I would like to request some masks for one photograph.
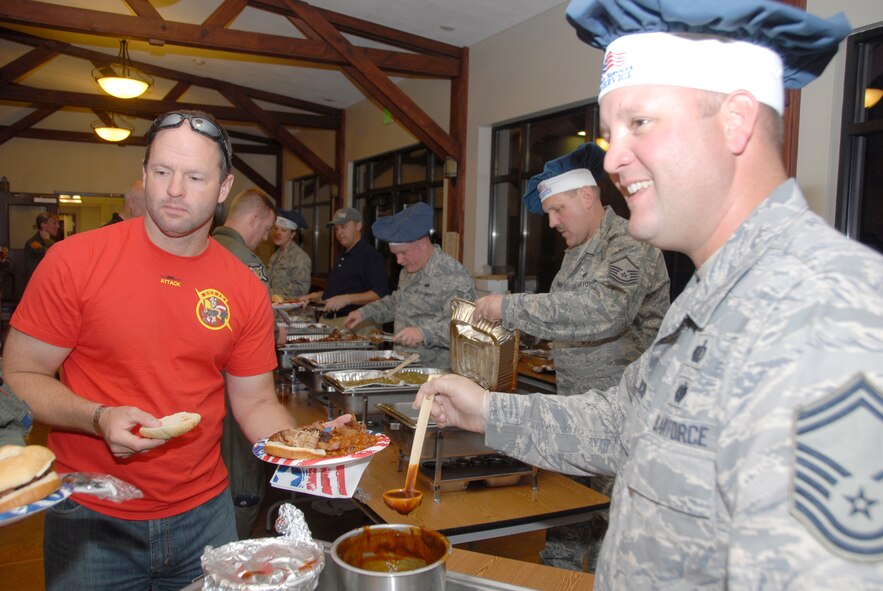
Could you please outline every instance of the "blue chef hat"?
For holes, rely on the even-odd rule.
[[[433,224],[433,208],[426,203],[420,202],[408,207],[402,211],[391,216],[382,217],[373,223],[372,232],[376,238],[391,243],[406,243],[415,241],[429,234]]]
[[[542,172],[535,175],[530,179],[526,193],[521,198],[530,212],[540,214],[544,213],[541,206],[542,201],[549,196],[586,185],[594,186],[606,176],[603,167],[605,151],[593,143],[584,143],[572,152],[552,160],[546,163]]]
[[[781,111],[779,100],[771,96],[765,100],[763,91],[759,93],[749,85],[756,82],[763,88],[774,84],[770,79],[757,81],[756,76],[775,76],[775,82],[787,88],[800,88],[819,76],[837,51],[839,42],[851,32],[851,27],[842,12],[826,20],[774,0],[742,0],[734,2],[722,2],[715,0],[571,0],[566,11],[567,18],[583,41],[597,48],[606,49],[601,88],[602,97],[608,86],[617,87],[627,85],[631,76],[641,78],[640,84],[665,84],[664,79],[673,78],[670,84],[724,92],[733,90],[713,87],[715,78],[749,82],[735,87],[748,89],[761,101]],[[666,55],[654,46],[641,53],[632,46],[610,47],[619,40],[654,33],[659,37],[695,41],[713,39],[723,52],[742,46],[754,47],[761,55],[749,53],[735,54],[731,62],[722,56],[712,44],[711,51],[694,44]],[[654,70],[659,81],[645,81],[637,64],[643,61],[647,71]],[[762,52],[777,58],[779,71],[772,71]],[[699,84],[683,83],[688,76],[702,80]],[[649,63],[654,56],[667,67]],[[704,82],[710,75],[712,82]]]
[[[306,229],[309,227],[303,215],[299,211],[293,210],[286,210],[278,209],[277,212],[276,224],[284,228],[292,230],[302,229]]]

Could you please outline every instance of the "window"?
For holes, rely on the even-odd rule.
[[[430,238],[434,243],[441,244],[442,238],[443,207],[442,196],[444,163],[423,145],[417,145],[355,162],[353,173],[353,206],[362,212],[364,220],[363,234],[365,239],[376,246],[386,259],[391,288],[396,289],[400,269],[385,242],[376,241],[371,232],[371,226],[378,218],[397,213],[409,205],[423,201],[435,209],[433,228]]]
[[[491,188],[490,194],[489,263],[492,273],[507,276],[510,292],[547,293],[554,278],[560,268],[566,246],[559,233],[549,227],[546,215],[530,214],[521,199],[532,176],[542,171],[545,162],[571,152],[581,144],[599,136],[598,105],[593,103],[543,116],[507,124],[493,129]],[[693,266],[683,254],[665,252],[665,258],[671,280],[672,299],[680,292],[692,276]],[[611,206],[618,215],[629,218],[628,208],[617,188],[606,177],[600,184],[603,204]]]
[[[330,259],[332,234],[325,224],[331,219],[332,211],[332,202],[330,186],[316,175],[289,180],[292,209],[299,211],[305,218],[310,227],[305,231],[299,233],[302,248],[309,254],[312,262],[312,274],[327,276],[331,263]]]
[[[840,163],[836,215],[836,227],[847,235],[883,253],[883,143],[883,44],[883,26],[877,26],[849,36],[847,42],[846,67],[840,149]]]

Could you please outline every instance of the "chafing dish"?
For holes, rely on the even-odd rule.
[[[277,321],[277,325],[280,330],[285,330],[290,341],[297,335],[316,334],[326,335],[331,333],[334,329],[327,325],[317,322],[301,321],[283,322]]]
[[[294,359],[294,363],[305,369],[321,372],[352,369],[391,369],[406,358],[406,354],[392,350],[338,350],[334,351],[317,352],[300,354]],[[419,366],[419,360],[410,366]]]
[[[429,459],[421,462],[418,474],[432,485],[434,502],[440,502],[442,492],[466,489],[470,482],[481,482],[487,486],[504,486],[518,484],[523,476],[531,475],[534,490],[538,488],[537,469],[517,460],[508,457],[486,446],[484,442],[484,435],[450,427],[442,429],[430,419],[420,457]],[[377,407],[383,414],[384,430],[397,445],[399,449],[398,468],[400,472],[409,460],[407,453],[411,448],[419,410],[411,408],[410,402],[379,403]]]
[[[351,385],[346,382],[376,378],[380,377],[383,371],[372,369],[356,369],[326,372],[321,375],[332,404],[339,408],[341,412],[361,415],[363,421],[371,414],[381,414],[377,404],[388,402],[404,402],[410,404],[421,384],[412,383]],[[448,373],[447,371],[435,368],[414,368],[410,366],[399,371],[400,374],[411,374],[428,376]]]
[[[277,352],[280,367],[284,369],[293,369],[292,359],[297,355],[305,352],[326,351],[345,349],[374,349],[378,348],[378,343],[366,338],[360,338],[356,340],[327,340],[328,335],[318,334],[297,335],[296,342],[289,342],[285,345],[277,347]]]
[[[452,302],[451,336],[450,343],[450,363],[453,372],[471,379],[483,387],[496,391],[512,392],[516,386],[520,335],[518,331],[510,331],[502,327],[500,323],[493,323],[483,319],[473,322],[472,314],[475,306],[473,302],[455,298]]]

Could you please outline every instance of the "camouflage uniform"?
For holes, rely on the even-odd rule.
[[[594,389],[606,389],[617,384],[626,366],[639,357],[655,337],[669,303],[669,279],[661,252],[656,248],[632,238],[628,233],[628,222],[606,207],[599,228],[591,238],[581,245],[567,250],[560,269],[553,282],[549,294],[516,294],[505,296],[502,301],[502,321],[507,330],[519,329],[528,334],[552,341],[558,395],[572,395]]]
[[[52,238],[43,239],[39,231],[27,241],[24,247],[25,257],[25,270],[27,278],[30,278],[37,266],[44,257],[46,252],[56,241]]]
[[[219,226],[212,233],[212,237],[233,254],[242,262],[251,269],[260,280],[269,288],[269,277],[263,262],[252,250],[247,247],[243,238],[237,231],[225,226]]]
[[[792,179],[766,199],[702,268],[666,314],[656,340],[642,357],[626,369],[618,388],[571,397],[491,395],[486,444],[523,460],[565,472],[617,474],[611,507],[611,524],[599,560],[596,589],[818,589],[883,589],[883,453],[883,257],[843,237],[810,211]]]
[[[398,289],[388,296],[363,306],[360,310],[364,320],[372,320],[381,324],[392,321],[396,332],[411,326],[419,327],[423,336],[422,344],[413,349],[421,355],[421,363],[426,366],[446,369],[450,367],[449,349],[450,339],[451,301],[455,297],[473,301],[476,296],[474,282],[471,276],[459,262],[441,251],[439,245],[433,245],[434,252],[423,269],[412,274],[402,270],[400,275]]]
[[[305,295],[310,292],[311,282],[311,261],[309,255],[298,245],[292,241],[287,245],[278,249],[271,257],[269,263],[269,280],[271,293],[283,297],[286,301]]]
[[[263,463],[254,456],[252,450],[253,445],[243,433],[235,419],[230,406],[229,397],[225,396],[226,413],[224,418],[221,442],[221,455],[227,467],[231,494],[233,498],[237,532],[240,539],[246,539],[250,537],[258,517],[267,478],[264,473]],[[253,251],[248,248],[243,238],[237,231],[221,225],[212,232],[212,237],[228,250],[253,271],[269,290],[268,275],[262,261]]]
[[[594,389],[603,390],[616,385],[627,365],[639,357],[655,337],[669,303],[669,279],[661,252],[656,248],[636,240],[628,234],[628,221],[616,215],[610,207],[605,207],[599,227],[591,238],[579,246],[568,249],[548,294],[515,294],[503,297],[502,320],[505,327],[552,341],[558,395],[575,395]],[[586,522],[547,529],[545,546],[540,554],[544,564],[565,569],[594,571],[609,517],[605,509]],[[591,478],[575,477],[577,481],[607,495],[612,494],[613,478],[596,476]]]

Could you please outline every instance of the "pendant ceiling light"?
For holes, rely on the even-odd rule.
[[[883,97],[883,89],[873,88],[865,88],[865,95],[864,106],[869,109],[875,106]]]
[[[135,98],[143,94],[154,82],[150,76],[142,72],[132,65],[128,52],[127,40],[122,39],[120,43],[120,50],[116,61],[108,65],[97,67],[92,71],[92,76],[105,92],[115,97],[123,99]]]
[[[133,127],[119,122],[114,114],[110,112],[110,125],[102,120],[97,120],[92,123],[92,129],[100,138],[110,142],[117,142],[127,139],[133,130]]]

